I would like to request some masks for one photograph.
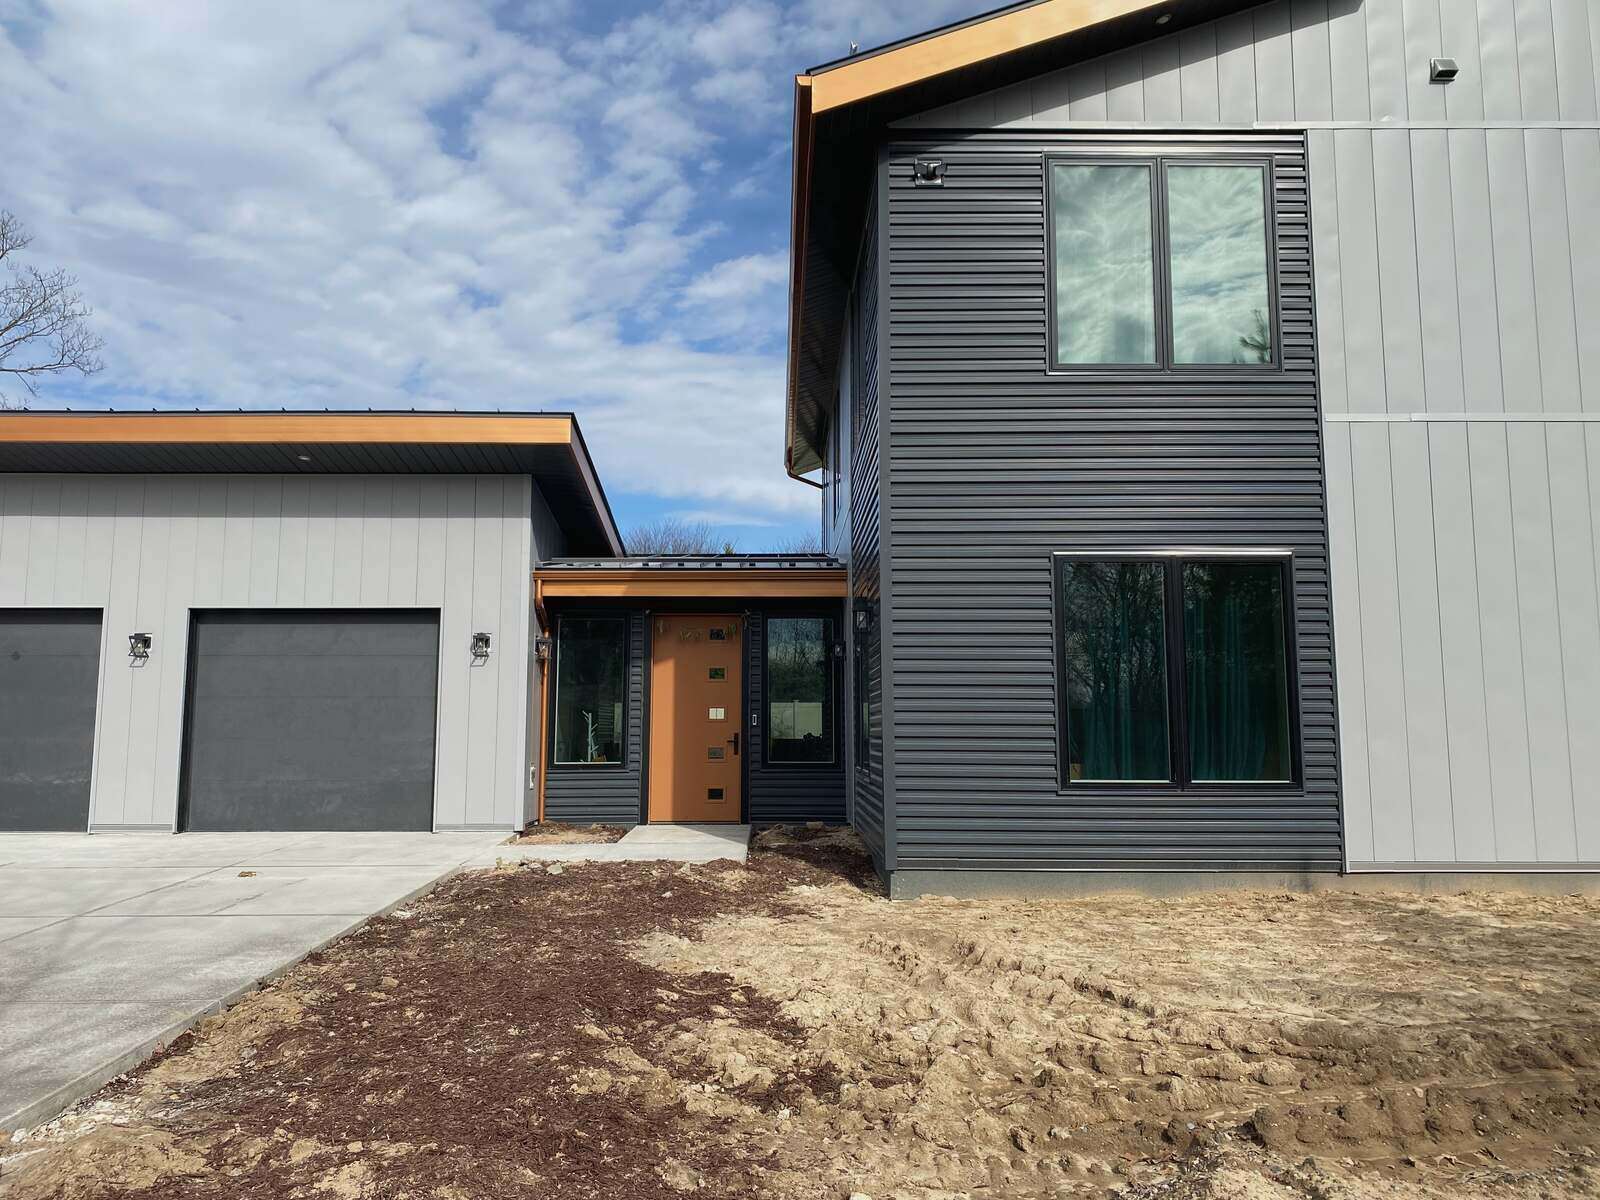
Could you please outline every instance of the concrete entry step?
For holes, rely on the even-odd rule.
[[[485,865],[498,861],[570,862],[575,861],[657,861],[703,863],[724,859],[742,863],[747,860],[751,829],[749,825],[717,824],[649,824],[636,826],[615,843],[573,843],[548,845],[500,845],[482,856]]]

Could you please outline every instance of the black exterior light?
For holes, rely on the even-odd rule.
[[[153,640],[152,634],[145,632],[137,632],[128,635],[129,651],[130,659],[140,662],[147,660],[150,656]]]
[[[945,163],[942,159],[918,158],[913,165],[913,186],[924,187],[941,187],[944,181]]]
[[[1437,83],[1447,83],[1455,79],[1460,71],[1456,59],[1445,57],[1435,57],[1430,60],[1430,82]]]
[[[487,660],[490,655],[492,643],[492,635],[487,632],[474,632],[471,641],[471,656],[477,660]]]

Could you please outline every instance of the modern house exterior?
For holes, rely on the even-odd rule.
[[[851,767],[853,818],[897,892],[1079,884],[1121,872],[1581,872],[1600,863],[1600,638],[1596,568],[1600,513],[1600,245],[1586,232],[1600,222],[1600,15],[1587,0],[1277,0],[1269,4],[1039,0],[818,67],[796,78],[788,467],[796,477],[822,472],[825,547],[849,563],[861,748]]]
[[[1590,0],[1033,0],[814,69],[796,78],[786,469],[821,489],[824,555],[629,557],[570,414],[0,414],[0,829],[517,828],[533,822],[850,822],[897,895],[1236,881],[1313,884],[1356,873],[1594,885],[1600,848],[1600,241],[1600,19]]]

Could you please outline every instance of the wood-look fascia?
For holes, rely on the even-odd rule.
[[[246,444],[255,445],[294,444],[567,445],[575,440],[575,427],[571,416],[533,414],[365,413],[75,413],[26,411],[0,414],[0,442],[18,444]]]
[[[699,569],[679,571],[656,569],[599,568],[592,570],[562,570],[535,574],[536,593],[541,605],[560,599],[634,599],[657,598],[731,599],[833,599],[847,596],[847,575],[844,569],[810,569],[801,571],[749,569],[718,571]]]

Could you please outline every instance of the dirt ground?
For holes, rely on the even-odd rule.
[[[459,878],[328,949],[58,1121],[0,1147],[0,1198],[219,1197],[514,1197],[897,1198],[1125,1196],[1129,1200],[1421,1200],[1600,1196],[1600,899],[1461,896],[1219,894],[1165,901],[1128,896],[1057,902],[887,902],[848,833],[767,830],[746,865],[534,864]]]
[[[604,824],[576,825],[559,822],[550,822],[530,827],[521,833],[507,839],[505,844],[516,845],[582,844],[615,843],[627,833],[622,827]]]

